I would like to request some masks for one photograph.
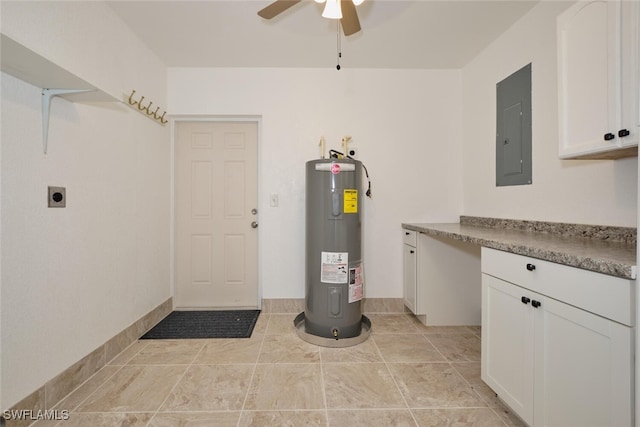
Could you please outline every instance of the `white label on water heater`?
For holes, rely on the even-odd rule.
[[[348,303],[356,302],[362,300],[363,296],[364,279],[363,274],[362,266],[361,262],[357,262],[355,266],[349,269],[349,290]]]
[[[335,284],[344,284],[348,283],[349,274],[348,273],[348,253],[336,252],[321,252],[321,282]]]
[[[336,167],[338,172],[343,171],[355,171],[355,164],[351,163],[343,163],[319,163],[315,164],[315,170],[320,171],[330,171],[335,173]]]

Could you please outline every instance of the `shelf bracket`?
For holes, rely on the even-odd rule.
[[[49,120],[51,99],[56,96],[60,96],[70,94],[77,93],[90,92],[94,90],[90,89],[52,89],[42,88],[42,121],[43,143],[43,150],[44,154],[47,154],[48,131],[49,125]]]

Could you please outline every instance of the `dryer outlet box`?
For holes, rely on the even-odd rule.
[[[66,187],[60,187],[48,186],[48,208],[62,208],[66,207]]]

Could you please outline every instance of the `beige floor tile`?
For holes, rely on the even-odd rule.
[[[77,389],[71,393],[64,399],[56,405],[56,409],[72,411],[76,409],[76,407],[103,384],[119,370],[121,369],[121,366],[116,366],[106,365],[104,367]]]
[[[384,363],[357,364],[353,363],[329,364],[323,365],[323,375],[328,409],[361,408],[406,408],[406,405],[387,368]]]
[[[512,427],[527,427],[527,424],[523,421],[509,408],[505,406],[500,407],[502,408],[493,408],[494,411],[507,426]]]
[[[259,315],[259,316],[252,332],[252,335],[256,333],[261,334],[265,333],[266,329],[270,316],[270,314],[262,312]]]
[[[241,410],[249,385],[254,367],[250,365],[193,365],[187,371],[184,376],[176,386],[162,406],[161,411],[188,411]]]
[[[420,323],[418,327],[420,333],[424,334],[428,336],[433,335],[451,335],[464,334],[475,333],[474,330],[475,327],[463,326],[426,326]]]
[[[481,340],[474,334],[468,333],[466,334],[440,334],[428,335],[427,338],[434,346],[439,351],[445,356],[448,361],[455,362],[479,362],[481,357]]]
[[[103,385],[90,395],[88,399],[81,404],[77,410],[79,412],[123,412],[154,411],[158,409],[183,374],[187,366],[124,366]]]
[[[266,335],[262,347],[258,361],[260,363],[318,363],[320,359],[319,347],[315,345],[307,343],[295,334],[291,333],[290,334]]]
[[[149,344],[150,340],[139,340],[134,342],[128,347],[110,361],[109,360],[108,365],[124,365],[136,355]]]
[[[242,427],[256,427],[279,426],[294,426],[317,427],[324,427],[327,425],[325,411],[244,411],[237,426]]]
[[[45,408],[49,408],[53,406],[81,385],[105,365],[105,351],[103,346],[101,346],[89,354],[63,371],[45,384],[45,398],[44,402]]]
[[[481,337],[481,326],[477,325],[479,326],[468,326],[468,327],[476,336]]]
[[[525,425],[511,410],[503,404],[494,391],[481,380],[481,366],[480,362],[465,362],[461,363],[452,363],[451,365],[471,386],[474,390],[487,405],[494,410],[507,425],[521,427]]]
[[[54,419],[50,420],[41,419],[36,421],[36,422],[31,424],[30,425],[31,421],[25,422],[24,426],[35,427],[56,427],[60,425],[64,426],[63,422],[67,422],[64,420],[59,420]],[[18,427],[21,425],[15,423],[12,421],[7,421],[2,427]]]
[[[474,391],[455,370],[447,363],[395,363],[388,366],[410,408],[455,407],[482,407],[486,406]]]
[[[383,360],[373,337],[369,337],[366,341],[354,346],[342,348],[338,348],[320,347],[320,354],[322,363],[369,363],[382,362]]]
[[[420,427],[441,427],[445,426],[468,427],[492,427],[503,426],[501,419],[489,408],[450,408],[445,409],[417,409],[413,410],[414,415]]]
[[[374,426],[379,427],[415,427],[416,424],[409,410],[388,410],[371,409],[367,410],[328,410],[329,427],[370,427]]]
[[[256,363],[260,350],[264,336],[261,334],[253,333],[250,338],[222,339],[208,340],[202,350],[195,359],[194,364],[227,364]]]
[[[205,344],[205,340],[150,340],[149,344],[142,349],[133,357],[128,361],[128,365],[152,365],[183,364],[187,365],[192,363]]]
[[[244,408],[248,410],[275,410],[298,409],[321,409],[325,407],[324,402],[320,364],[257,364]]]
[[[297,315],[291,314],[271,314],[269,317],[269,321],[265,333],[268,334],[286,334],[295,333],[295,329],[293,321]]]
[[[419,331],[415,324],[407,314],[371,314],[366,316],[370,319],[372,325],[371,330],[373,334],[392,333],[418,333]]]
[[[471,386],[480,397],[489,407],[498,408],[503,406],[499,399],[497,398],[496,393],[481,380],[481,366],[480,362],[462,362],[458,363],[451,363],[451,365]]]
[[[156,414],[147,427],[236,427],[240,416],[240,411],[235,412],[190,412],[168,413],[161,412]]]
[[[71,411],[71,420],[63,422],[38,422],[36,426],[48,427],[97,426],[199,427],[220,426],[328,426],[335,427],[382,426],[525,426],[480,378],[480,326],[423,326],[411,313],[378,313],[368,314],[372,324],[372,336],[359,345],[343,348],[333,348],[311,345],[297,336],[293,323],[296,314],[261,314],[250,339],[170,340],[142,340],[134,342],[107,365],[54,407]]]
[[[380,334],[373,337],[383,357],[386,362],[424,362],[445,361],[445,359],[427,339],[422,334]]]
[[[60,422],[59,426],[64,427],[145,427],[153,416],[153,413],[71,413],[69,419]]]

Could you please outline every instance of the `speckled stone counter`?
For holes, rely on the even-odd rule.
[[[636,279],[636,228],[598,226],[530,221],[524,221],[462,216],[459,223],[410,223],[402,224],[403,228],[435,236],[445,237],[504,251],[628,279]]]

